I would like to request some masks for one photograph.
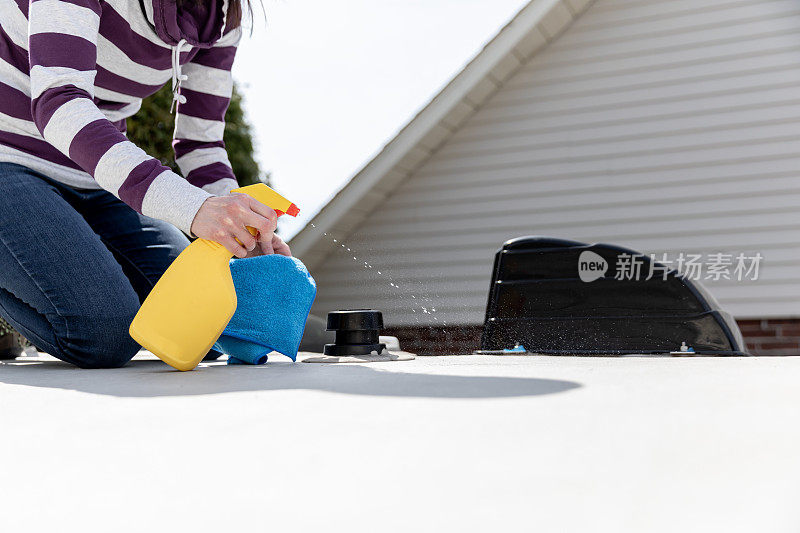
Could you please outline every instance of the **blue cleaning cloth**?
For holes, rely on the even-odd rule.
[[[251,258],[231,260],[230,267],[238,302],[236,312],[213,348],[228,355],[228,364],[264,364],[270,352],[275,351],[296,360],[306,321],[316,294],[316,283],[302,262],[297,259],[278,255],[269,255]]]

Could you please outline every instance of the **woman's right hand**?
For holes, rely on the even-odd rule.
[[[236,257],[244,258],[253,250],[258,242],[271,244],[277,224],[277,215],[274,210],[247,195],[239,193],[232,193],[226,196],[210,197],[200,207],[191,225],[191,232],[198,237],[214,241],[221,244]],[[253,227],[257,230],[256,238],[250,233],[245,226]]]

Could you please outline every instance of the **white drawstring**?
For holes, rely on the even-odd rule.
[[[180,92],[181,83],[189,78],[187,76],[181,73],[180,55],[184,46],[189,45],[185,39],[181,39],[172,50],[172,85],[173,97],[170,112],[172,114],[176,102],[182,104],[186,104],[186,99]],[[190,44],[187,49],[187,50],[191,48]]]
[[[223,0],[222,7],[223,18],[222,22],[222,26],[220,32],[220,38],[224,37],[224,32],[227,25],[228,0]]]

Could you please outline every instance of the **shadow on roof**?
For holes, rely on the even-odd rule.
[[[545,395],[563,392],[580,387],[579,383],[554,379],[481,376],[463,376],[404,372],[399,363],[390,371],[359,365],[326,365],[274,362],[261,366],[228,366],[223,363],[204,364],[193,372],[185,373],[172,370],[159,361],[135,360],[122,369],[94,370],[83,370],[58,361],[29,361],[19,360],[0,363],[0,383],[37,387],[73,390],[95,394],[122,397],[162,397],[204,395],[249,391],[312,390],[346,394],[372,396],[437,398],[501,398]]]

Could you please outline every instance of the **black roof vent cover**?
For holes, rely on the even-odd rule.
[[[716,355],[748,355],[739,329],[732,317],[720,309],[718,303],[702,286],[634,251],[610,244],[589,244],[547,237],[532,236],[510,240],[496,253],[480,351],[507,350],[521,344],[528,352],[548,354],[659,354],[679,351],[683,343],[697,354]],[[636,279],[617,279],[618,256],[636,256],[641,265],[641,275]],[[657,274],[646,279],[652,271]]]
[[[384,328],[382,313],[376,310],[366,309],[357,309],[353,310],[344,310],[329,312],[327,320],[327,331],[335,331],[335,343],[324,345],[324,355],[341,356],[366,355],[373,353],[382,354],[386,348],[386,344],[380,343],[379,336],[380,331]]]

